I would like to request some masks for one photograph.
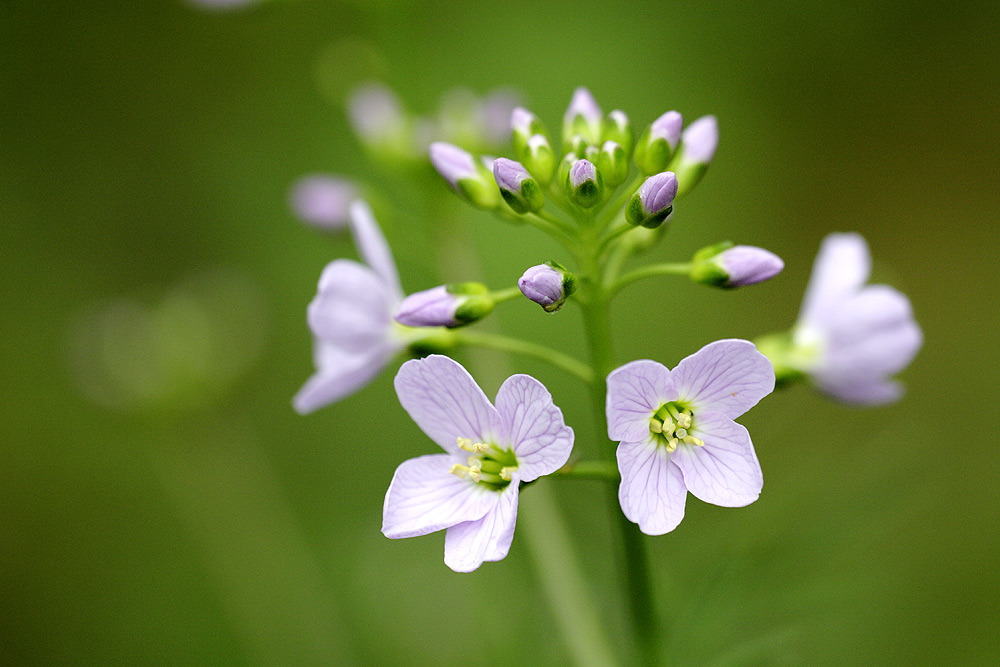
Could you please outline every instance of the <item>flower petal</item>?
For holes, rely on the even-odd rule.
[[[499,500],[499,494],[470,480],[460,478],[448,472],[452,464],[461,461],[448,454],[433,454],[407,460],[397,467],[384,501],[382,533],[393,539],[424,535],[465,522],[478,520],[487,515]]]
[[[672,459],[683,473],[684,482],[688,490],[700,500],[724,507],[740,507],[750,504],[759,497],[763,482],[762,472],[749,435],[746,429],[720,413],[698,413],[691,432],[706,443],[701,447],[680,443]]]
[[[347,352],[339,348],[317,341],[315,354],[317,371],[305,384],[293,399],[293,408],[301,414],[307,414],[341,399],[355,392],[370,382],[392,359],[398,350],[396,346],[383,344],[366,353],[359,354]]]
[[[681,401],[690,403],[693,411],[704,411],[719,412],[731,418],[737,417],[755,405],[765,396],[773,391],[775,383],[774,369],[769,360],[757,350],[753,343],[744,340],[730,339],[717,341],[709,344],[682,360],[674,370],[673,375]]]
[[[879,378],[856,378],[851,381],[846,381],[841,384],[825,382],[817,382],[817,386],[821,391],[834,398],[847,403],[869,406],[880,405],[894,402],[900,399],[904,392],[902,384],[896,381]]]
[[[661,535],[673,530],[683,519],[687,492],[681,471],[673,462],[670,455],[664,447],[651,440],[639,442],[621,442],[617,450],[618,465],[622,480],[619,490],[619,500],[625,516],[631,521],[638,524],[641,531],[649,535]]]
[[[389,246],[368,204],[360,199],[352,203],[349,210],[350,214],[350,227],[359,253],[363,260],[381,277],[393,299],[397,302],[402,299],[402,291],[395,263]]]
[[[481,519],[458,524],[448,528],[446,532],[444,561],[446,565],[456,572],[470,572],[475,570],[485,561],[497,561],[503,559],[509,551],[515,529],[518,499],[517,483],[513,482],[502,492],[489,492],[500,499]]]
[[[676,400],[678,396],[671,373],[664,365],[651,360],[638,360],[626,364],[611,372],[607,378],[607,388],[606,411],[609,438],[618,441],[638,441],[650,436],[650,419],[654,413],[663,403]]]
[[[322,272],[317,293],[307,309],[307,319],[314,336],[347,350],[363,352],[384,341],[390,329],[393,304],[382,280],[370,269],[354,261],[340,259],[328,264]]]
[[[857,233],[834,233],[825,237],[821,245],[804,298],[799,321],[812,324],[822,324],[841,301],[854,293],[867,281],[870,271],[870,257],[866,241]]]
[[[481,442],[496,442],[502,433],[499,415],[466,369],[447,356],[432,355],[425,358],[408,361],[402,365],[395,379],[395,387],[402,406],[424,432],[447,452],[458,454],[457,438],[466,438]]]
[[[521,374],[509,377],[499,389],[496,399],[496,409],[500,416],[503,434],[518,458],[518,477],[528,483],[542,475],[552,473],[566,463],[572,450],[574,439],[573,430],[566,425],[561,410],[553,404],[551,395],[541,382],[530,376]]]

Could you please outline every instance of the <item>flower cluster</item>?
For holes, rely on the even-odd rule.
[[[294,398],[295,409],[306,413],[346,397],[367,383],[406,349],[418,356],[464,346],[484,346],[534,356],[580,378],[588,387],[608,436],[605,461],[571,459],[575,436],[544,384],[525,374],[507,378],[492,405],[467,370],[449,357],[435,354],[403,363],[394,380],[399,402],[423,432],[444,451],[403,462],[396,470],[385,497],[382,532],[393,539],[445,530],[445,564],[463,573],[505,557],[512,543],[520,488],[544,475],[595,476],[617,482],[620,511],[646,535],[671,532],[682,520],[688,492],[704,502],[734,508],[755,502],[763,486],[762,471],[748,430],[735,421],[780,385],[807,378],[824,393],[845,401],[869,405],[899,398],[900,386],[889,378],[910,363],[922,340],[905,296],[886,286],[865,286],[870,264],[866,243],[856,234],[831,235],[823,244],[798,322],[790,331],[750,341],[733,339],[711,342],[670,369],[648,358],[615,366],[611,353],[610,302],[619,291],[644,278],[673,275],[713,288],[742,288],[768,281],[784,270],[784,260],[766,249],[724,241],[708,244],[687,261],[649,264],[624,272],[625,262],[663,240],[679,201],[700,183],[715,155],[719,137],[717,119],[707,115],[687,125],[678,111],[666,111],[638,133],[623,110],[604,113],[588,90],[577,88],[564,115],[558,145],[540,118],[507,96],[488,103],[467,95],[449,104],[440,124],[419,124],[385,87],[368,87],[355,94],[350,105],[355,130],[376,157],[409,155],[418,135],[430,163],[455,194],[474,206],[532,226],[565,248],[571,268],[541,257],[512,284],[495,290],[478,280],[434,286],[404,296],[391,252],[356,183],[312,176],[295,186],[291,203],[301,218],[322,229],[350,228],[363,263],[337,259],[324,269],[307,317],[314,339],[316,372]],[[521,295],[553,314],[572,302],[580,308],[589,363],[531,341],[467,330]],[[505,104],[513,158],[480,155],[498,142],[485,129]],[[463,148],[453,142],[465,132],[480,135]]]

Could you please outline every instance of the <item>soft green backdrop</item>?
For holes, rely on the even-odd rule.
[[[312,370],[304,310],[326,261],[354,253],[347,240],[319,236],[293,219],[286,204],[289,185],[306,171],[340,171],[395,191],[354,142],[339,102],[359,77],[378,77],[396,88],[414,111],[429,112],[447,88],[514,85],[554,127],[575,85],[588,85],[606,108],[623,107],[641,125],[668,108],[718,115],[723,140],[707,179],[676,214],[663,259],[678,259],[720,237],[768,247],[788,262],[783,276],[758,288],[722,293],[664,278],[630,289],[615,308],[618,359],[652,357],[670,365],[716,337],[753,337],[792,324],[818,242],[827,231],[860,230],[872,244],[876,277],[909,294],[927,342],[905,377],[910,395],[899,404],[867,412],[833,404],[800,387],[770,397],[741,420],[752,431],[767,481],[760,501],[743,510],[725,510],[690,499],[686,521],[671,535],[647,539],[676,664],[987,665],[1000,653],[1000,450],[995,424],[998,365],[997,243],[1000,49],[997,2],[775,2],[503,3],[275,0],[238,12],[201,12],[177,0],[6,1],[0,9],[0,388],[0,661],[13,665],[559,664],[568,661],[521,534],[507,559],[460,577],[441,563],[442,535],[392,542],[379,534],[382,497],[396,463],[433,448],[397,405],[388,371],[359,395],[306,418],[292,413],[289,399]],[[596,482],[544,480],[557,493],[612,634],[622,630],[607,512]],[[454,208],[483,257],[480,276],[495,286],[510,284],[525,267],[560,254],[536,234]],[[467,354],[491,396],[510,367],[544,379],[588,452],[595,436],[583,391],[563,375],[533,361]],[[434,266],[425,229],[401,211],[385,218],[407,290],[426,288],[461,265]],[[531,304],[516,301],[496,314],[496,327],[580,351],[576,313],[545,316]]]

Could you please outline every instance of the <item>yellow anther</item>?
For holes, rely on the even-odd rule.
[[[662,434],[666,437],[672,437],[674,434],[676,426],[672,420],[668,420],[663,423]]]
[[[681,427],[686,429],[690,427],[692,422],[690,414],[685,413],[680,413],[676,418],[677,424]]]
[[[668,453],[673,453],[676,449],[679,442],[677,438],[671,438],[668,442],[666,446]]]
[[[457,463],[450,466],[449,473],[457,476],[464,479],[468,475],[470,468]]]
[[[687,444],[700,447],[704,446],[704,441],[696,437],[689,435],[683,438],[683,442]]]
[[[481,478],[481,462],[477,461],[475,462],[470,462],[470,465],[468,469],[468,476],[474,481],[478,483]]]
[[[489,450],[489,445],[482,443],[474,443],[471,439],[465,438],[457,438],[457,446],[462,450],[474,453],[484,453]]]
[[[663,432],[663,422],[654,417],[650,421],[650,431],[653,433],[658,434]]]
[[[499,475],[501,479],[506,481],[510,481],[511,477],[511,473],[517,469],[517,466],[510,467],[506,466],[501,468]]]
[[[468,448],[471,448],[473,443],[471,439],[459,437],[457,439],[457,444],[460,449],[467,451],[472,451]]]

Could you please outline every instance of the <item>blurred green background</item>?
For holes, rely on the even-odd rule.
[[[998,3],[822,2],[733,3],[627,2],[597,6],[566,2],[439,3],[278,0],[231,12],[202,12],[180,0],[39,2],[7,0],[0,9],[0,343],[3,361],[0,419],[0,660],[11,665],[563,664],[570,661],[540,587],[522,529],[508,558],[469,575],[455,575],[442,564],[443,535],[390,542],[379,533],[382,497],[398,462],[434,449],[398,406],[388,371],[361,393],[306,418],[292,412],[290,398],[313,370],[304,312],[324,263],[354,253],[348,239],[321,236],[294,219],[286,203],[291,183],[309,171],[348,173],[380,190],[389,204],[383,217],[408,292],[448,279],[481,277],[495,287],[511,284],[528,265],[565,256],[539,235],[454,206],[449,209],[482,257],[475,277],[461,258],[437,267],[425,209],[401,210],[405,189],[365,157],[345,119],[341,101],[350,85],[369,76],[390,84],[414,112],[431,113],[447,89],[513,86],[555,128],[575,85],[587,85],[606,109],[623,108],[641,126],[668,109],[720,118],[721,146],[706,179],[676,213],[668,242],[651,255],[674,261],[719,238],[768,247],[787,260],[782,276],[757,288],[722,293],[667,278],[625,291],[614,312],[619,361],[649,356],[670,365],[717,337],[754,337],[792,324],[819,240],[830,231],[859,230],[872,246],[875,282],[889,282],[910,295],[926,346],[903,376],[909,395],[899,404],[873,410],[848,409],[798,386],[770,397],[740,420],[752,431],[767,483],[758,503],[731,511],[689,499],[687,517],[674,533],[647,540],[671,656],[681,665],[994,664],[1000,649],[1000,454],[992,402],[998,392],[996,240],[1000,89]],[[556,494],[612,635],[623,632],[607,509],[597,482],[542,480]],[[586,453],[597,451],[586,395],[572,379],[535,361],[463,352],[489,396],[511,370],[531,373],[547,383]],[[498,310],[493,327],[580,352],[579,319],[572,307],[553,317],[520,300]],[[522,493],[522,512],[532,511],[531,488]],[[430,200],[446,192],[430,180]]]

